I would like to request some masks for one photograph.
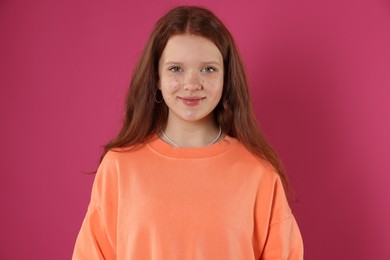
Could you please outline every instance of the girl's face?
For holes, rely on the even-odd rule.
[[[169,109],[168,122],[174,124],[182,122],[205,122],[213,119],[212,112],[219,102],[222,94],[224,73],[223,58],[218,48],[211,41],[206,38],[199,36],[186,34],[172,36],[168,41],[159,61],[159,81],[158,86],[162,93],[163,98]]]

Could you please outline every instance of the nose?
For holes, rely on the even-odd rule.
[[[198,72],[194,71],[191,71],[187,73],[185,80],[184,89],[190,91],[201,90],[202,88],[201,80],[200,80]]]

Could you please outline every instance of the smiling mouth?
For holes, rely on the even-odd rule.
[[[179,97],[180,100],[186,105],[191,106],[195,106],[199,104],[204,98],[205,100],[205,97]]]

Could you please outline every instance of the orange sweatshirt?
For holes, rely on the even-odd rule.
[[[208,147],[196,148],[174,148],[156,137],[138,149],[129,151],[111,151],[107,153],[98,169],[93,186],[90,204],[77,239],[72,259],[188,260],[229,259],[233,260],[266,259],[303,259],[303,247],[302,240],[298,227],[289,207],[280,179],[269,163],[256,158],[234,138],[226,136],[225,140]]]

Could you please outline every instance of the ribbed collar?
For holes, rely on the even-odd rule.
[[[236,145],[237,145],[238,141],[236,139],[226,135],[224,139],[210,146],[201,147],[197,148],[182,148],[174,147],[161,140],[156,134],[147,144],[148,147],[158,153],[164,156],[180,159],[194,159],[207,158],[214,157],[220,155]]]

